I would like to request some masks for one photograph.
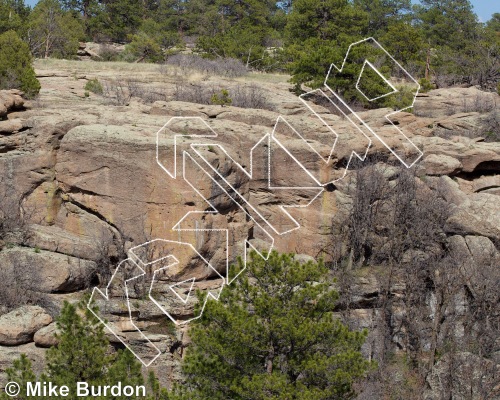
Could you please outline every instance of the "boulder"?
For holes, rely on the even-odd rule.
[[[89,46],[88,47],[86,43],[80,42],[79,45],[78,52],[77,50],[77,55],[81,57],[90,57],[100,59],[100,55]]]
[[[500,265],[500,254],[491,240],[486,237],[480,236],[460,236],[456,235],[449,238],[450,250],[454,261],[465,278],[470,293],[474,296],[480,294],[487,297],[496,296],[497,292],[496,286],[500,278],[500,271],[497,266]]]
[[[467,201],[468,197],[464,192],[460,190],[460,186],[456,181],[451,178],[447,176],[442,176],[439,178],[429,178],[430,184],[434,186],[449,204],[455,205],[457,206]],[[437,179],[436,181],[432,181],[431,179]]]
[[[455,158],[445,155],[430,154],[425,158],[423,162],[425,169],[426,175],[453,175],[457,173],[461,170],[462,166],[461,162]]]
[[[57,332],[57,326],[55,322],[54,322],[37,331],[34,335],[34,341],[36,345],[40,347],[47,348],[55,346],[59,343],[55,336]]]
[[[30,230],[29,245],[33,247],[37,247],[41,249],[69,255],[74,257],[86,259],[95,261],[102,256],[101,247],[105,245],[106,241],[109,242],[113,237],[109,229],[101,220],[94,221],[89,214],[89,225],[94,223],[94,227],[100,224],[102,229],[95,229],[96,232],[105,232],[92,237],[85,235],[79,235],[55,225],[49,226],[38,225],[36,224],[30,226]],[[83,221],[88,219],[82,216]]]
[[[37,250],[30,248],[12,248],[0,252],[0,263],[5,269],[3,272],[7,274],[15,275],[13,271],[16,270],[16,274],[24,277],[28,283],[33,283],[33,289],[42,292],[67,292],[79,290],[88,286],[92,277],[96,270],[96,265],[94,261],[83,260],[65,255],[42,250]]]
[[[210,116],[216,117],[219,114],[226,110],[219,106],[210,106],[192,103],[175,101],[168,102],[164,101],[156,101],[152,106],[150,110],[150,114],[155,115],[168,116],[197,117],[206,118]]]
[[[265,110],[249,109],[245,109],[234,107],[229,107],[228,111],[218,114],[216,118],[243,123],[250,125],[256,125],[265,126],[271,128],[275,126],[279,114],[274,112]]]
[[[474,179],[472,186],[474,192],[481,192],[486,191],[490,193],[494,190],[500,189],[500,175],[492,175],[488,176],[482,176],[478,179]]]
[[[497,196],[493,194],[483,193],[475,193],[469,196],[466,196],[466,200],[453,210],[452,214],[446,222],[445,227],[445,231],[452,234],[471,235],[485,236],[495,241],[500,239],[500,203]]]
[[[463,137],[457,137],[457,139],[449,140],[435,136],[427,138],[417,136],[412,139],[416,145],[422,147],[425,155],[435,154],[440,156],[445,155],[457,159],[462,165],[462,172],[486,172],[490,173],[493,171],[500,170],[500,142],[490,142],[492,143],[481,142]]]
[[[418,96],[414,104],[415,114],[420,116],[440,118],[456,114],[488,111],[495,106],[498,96],[494,93],[484,92],[475,87],[469,87],[467,88],[445,88],[433,90]]]
[[[9,135],[18,132],[23,129],[23,123],[21,119],[10,119],[12,120],[0,121],[0,135]]]
[[[17,109],[21,109],[24,105],[24,101],[22,97],[22,92],[15,89],[9,90],[0,90],[0,120],[6,117],[8,113]]]
[[[51,316],[42,308],[38,306],[23,306],[19,308],[1,316],[0,319],[0,345],[8,345],[8,346],[24,344],[33,341],[34,334],[40,329],[50,324],[53,320]]]
[[[481,122],[480,118],[481,114],[477,112],[473,112],[471,113],[458,113],[446,118],[439,118],[435,123],[438,127],[450,131],[451,134],[466,134],[475,129],[478,128]]]

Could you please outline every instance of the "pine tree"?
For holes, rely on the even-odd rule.
[[[500,36],[500,13],[494,13],[491,18],[486,24],[486,27],[491,30],[495,32]]]
[[[199,1],[195,0],[195,4],[201,5],[206,2],[207,7],[201,12],[198,22],[203,28],[197,44],[199,50],[208,54],[213,57],[225,57],[238,58],[249,66],[258,67],[263,67],[272,61],[270,56],[266,51],[267,45],[280,34],[271,28],[275,21],[273,17],[278,9],[276,2],[267,0],[209,0]]]
[[[497,50],[489,50],[491,42],[474,12],[469,0],[422,0],[420,5],[415,6],[417,22],[425,35],[428,44],[432,51],[433,56],[429,60],[434,77],[441,85],[454,85],[463,83],[485,85],[490,79],[483,76],[491,74],[482,67],[484,56],[491,58],[492,53],[496,58]]]
[[[363,38],[368,26],[368,16],[364,11],[345,0],[295,0],[288,21],[286,29],[286,53],[291,61],[288,66],[292,76],[292,82],[296,84],[296,91],[300,92],[301,83],[314,87],[319,87],[323,83],[330,66],[334,62],[341,61],[349,44]]]
[[[411,73],[415,73],[422,75],[425,65],[427,47],[424,34],[420,28],[416,27],[409,23],[401,21],[389,25],[385,34],[380,37],[380,42],[384,47],[396,60],[404,65],[407,70],[412,70]]]
[[[417,19],[431,46],[439,46],[452,49],[454,51],[462,51],[466,49],[477,36],[477,30],[478,24],[476,15],[469,0],[422,0],[419,5],[415,6],[416,14]]]
[[[411,0],[354,0],[354,4],[367,13],[369,18],[366,35],[377,38],[386,33],[389,26],[409,19],[411,7]]]
[[[74,17],[81,20],[83,25],[86,38],[92,40],[99,39],[102,35],[106,27],[104,17],[104,8],[99,0],[61,0],[62,6],[65,11],[71,11]]]
[[[11,0],[0,0],[0,34],[1,34],[10,30],[15,30],[18,34],[22,28],[22,19],[15,7],[15,3]]]
[[[75,58],[77,52],[80,39],[84,38],[84,33],[82,21],[71,12],[63,10],[62,5],[58,0],[41,0],[35,7],[30,16],[28,29],[27,40],[33,55],[39,57]]]
[[[68,386],[71,399],[76,398],[76,382],[85,382],[91,385],[115,385],[119,382],[124,386],[133,386],[144,385],[144,379],[141,372],[142,367],[133,354],[127,350],[120,350],[114,354],[110,352],[109,341],[104,332],[104,326],[87,307],[88,297],[86,296],[76,305],[65,302],[60,314],[56,320],[58,345],[49,349],[46,356],[46,368],[38,380],[34,374],[29,359],[24,355],[14,362],[12,367],[6,370],[9,380],[17,382],[23,390],[19,398],[24,400],[26,382],[50,382],[59,386]],[[152,395],[145,397],[150,400],[169,400],[168,392],[159,386],[158,380],[152,371],[148,380]],[[110,394],[102,400],[125,400],[129,397],[115,397]],[[34,398],[30,397],[25,400]]]
[[[336,398],[348,399],[354,397],[353,382],[369,369],[370,363],[362,358],[360,349],[367,332],[352,332],[332,314],[339,294],[330,288],[330,284],[326,278],[327,270],[323,263],[300,263],[291,255],[272,252],[267,262],[254,253],[243,275],[224,289],[219,302],[212,301],[208,303],[200,320],[190,331],[192,343],[187,352],[183,367],[186,380],[178,394],[181,399],[301,399],[317,400]]]
[[[0,89],[6,89],[17,88],[23,90],[27,97],[32,97],[39,93],[40,88],[40,84],[36,77],[32,64],[32,58],[27,44],[20,39],[16,32],[11,31],[0,34]]]
[[[144,379],[141,372],[141,365],[130,351],[126,350],[120,350],[116,355],[114,360],[107,370],[106,379],[107,382],[120,382],[124,386],[128,385],[133,386],[144,385]],[[129,400],[127,396],[113,398],[115,400]]]
[[[58,345],[49,349],[46,355],[48,380],[60,385],[69,385],[71,393],[75,393],[76,383],[83,381],[90,385],[103,383],[106,375],[106,370],[111,363],[112,359],[107,353],[108,341],[104,332],[103,326],[82,301],[77,305],[65,302],[57,321],[58,335],[57,333]]]
[[[142,1],[132,0],[101,0],[104,8],[104,12],[102,17],[103,21],[103,33],[107,35],[111,40],[118,42],[126,42],[129,36],[136,32],[146,14],[146,10]]]
[[[37,400],[40,398],[36,396],[27,396],[27,382],[36,382],[36,377],[32,369],[32,363],[25,354],[21,354],[20,358],[14,361],[12,367],[6,369],[7,381],[5,382],[14,382],[19,385],[20,391],[16,398],[20,400],[25,400],[30,399]],[[6,393],[0,393],[0,399],[4,400],[11,399]]]

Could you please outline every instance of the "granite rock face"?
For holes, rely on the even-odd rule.
[[[273,109],[264,110],[202,105],[171,100],[148,103],[132,97],[126,106],[113,104],[98,95],[85,99],[78,95],[88,77],[77,73],[77,80],[67,71],[38,71],[42,83],[41,106],[25,105],[20,92],[0,90],[0,215],[5,222],[0,237],[0,277],[12,274],[13,268],[37,279],[36,290],[49,295],[56,306],[69,296],[75,301],[83,290],[96,285],[105,288],[117,266],[135,247],[156,238],[190,244],[176,250],[177,263],[169,269],[170,275],[155,286],[160,293],[168,291],[167,279],[197,279],[199,289],[216,291],[224,274],[226,251],[233,262],[247,236],[256,246],[265,246],[266,238],[259,235],[257,227],[222,187],[216,171],[237,190],[242,204],[251,205],[280,231],[273,242],[278,250],[300,254],[304,260],[321,255],[331,262],[333,250],[345,255],[345,242],[332,240],[333,224],[344,224],[353,205],[352,184],[347,178],[328,186],[318,195],[316,179],[327,181],[340,176],[353,151],[362,155],[370,141],[346,120],[317,105],[312,106],[325,124],[290,93],[286,83],[261,84]],[[486,142],[480,131],[484,118],[496,111],[499,96],[472,88],[438,89],[418,97],[414,114],[401,113],[394,116],[395,123],[425,155],[414,167],[421,185],[438,193],[452,210],[443,227],[451,251],[462,261],[461,272],[472,277],[456,298],[479,297],[482,269],[498,265],[500,236],[500,142]],[[349,295],[339,315],[354,328],[371,330],[363,353],[376,359],[386,347],[380,320],[387,317],[394,331],[390,343],[395,352],[407,349],[406,332],[397,331],[410,314],[405,296],[410,292],[403,276],[384,289],[385,273],[367,268],[354,276]],[[0,349],[0,370],[22,350],[41,363],[44,349],[56,344],[53,318],[39,307],[26,306],[15,311],[0,307],[0,346],[20,346]],[[138,327],[163,353],[155,364],[165,385],[179,378],[179,361],[188,342],[185,328],[174,329],[164,324],[165,314],[143,295],[143,287],[131,288],[131,306]],[[378,131],[385,144],[373,137],[368,155],[381,160],[384,179],[390,183],[398,173],[388,148],[401,146],[401,137],[394,136],[394,128],[384,117],[390,109],[364,111],[359,115]],[[197,150],[208,161],[201,169],[200,158],[190,164],[190,170],[174,179],[157,164],[157,157],[172,168],[174,136],[189,133],[199,134],[218,133],[202,140],[205,145]],[[146,356],[151,349],[127,318],[129,310],[118,287],[107,304],[108,318],[120,339],[138,344]],[[449,361],[439,360],[427,379],[431,394],[425,398],[442,398],[439,377]],[[165,301],[174,317],[185,319],[193,314],[194,298],[186,302]],[[208,211],[212,204],[221,214],[181,222],[184,232],[172,228],[189,212]],[[179,173],[184,150],[195,159],[191,143],[201,141],[185,138],[177,141],[177,166]],[[268,164],[268,149],[261,139],[274,130],[287,151],[274,147]],[[395,301],[391,317],[384,316],[380,304],[385,289]],[[430,292],[424,309],[432,321],[439,295]],[[340,135],[331,162],[327,165],[318,154],[327,158],[333,145],[332,129]],[[447,318],[446,309],[443,326],[459,335],[461,323]],[[227,250],[222,235],[202,229],[228,230],[231,239]],[[173,122],[161,138],[158,156],[156,134],[173,118]],[[173,82],[166,84],[150,72],[157,85],[165,85],[166,94],[173,90]],[[292,188],[278,191],[268,187],[268,167],[272,172],[272,186]],[[196,261],[194,248],[214,269]],[[179,117],[193,117],[188,127],[174,119]],[[383,241],[384,226],[376,226],[379,236],[372,241]],[[275,126],[281,116],[293,129]],[[314,177],[297,167],[292,158],[299,160]],[[295,223],[277,205],[302,207],[287,208]],[[420,339],[432,347],[432,338],[423,334]],[[423,254],[405,253],[405,259],[427,256]],[[298,186],[309,186],[315,190],[294,190]],[[251,164],[255,168],[251,177],[246,172]],[[474,138],[463,132],[479,132]],[[110,336],[112,343],[119,344],[117,337]],[[101,71],[103,80],[111,78]]]

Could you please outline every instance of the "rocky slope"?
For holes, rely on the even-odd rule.
[[[174,101],[179,79],[173,72],[149,70],[130,80],[130,70],[111,69],[92,62],[93,72],[83,71],[76,62],[58,64],[59,70],[37,70],[43,88],[39,99],[26,103],[17,91],[0,91],[0,212],[3,218],[0,235],[0,319],[0,375],[16,356],[25,351],[39,368],[43,363],[44,349],[55,344],[53,319],[63,300],[75,301],[97,284],[105,288],[117,266],[135,246],[157,238],[190,243],[213,268],[197,261],[191,248],[174,249],[179,260],[155,286],[161,303],[177,321],[192,317],[194,299],[184,302],[167,295],[169,282],[181,282],[195,277],[198,288],[217,291],[224,275],[226,250],[232,260],[242,253],[242,244],[247,237],[257,248],[268,246],[268,239],[252,218],[249,204],[276,227],[275,248],[305,256],[325,256],[345,293],[338,315],[354,328],[367,328],[371,331],[364,349],[366,355],[386,364],[386,385],[409,384],[408,372],[389,373],[401,364],[387,362],[387,354],[411,354],[428,364],[420,392],[411,398],[494,398],[499,395],[500,348],[498,307],[500,224],[500,187],[499,96],[472,88],[442,89],[419,95],[414,112],[397,114],[396,124],[425,155],[410,171],[420,190],[438,197],[449,210],[439,227],[446,252],[460,261],[461,281],[450,296],[440,268],[417,282],[428,280],[418,306],[410,301],[413,288],[401,265],[416,254],[406,251],[394,264],[395,276],[388,281],[384,262],[372,261],[342,269],[340,260],[353,260],[353,250],[343,233],[349,225],[360,175],[351,170],[343,180],[327,186],[320,194],[316,181],[295,163],[290,153],[323,182],[341,174],[352,150],[362,155],[369,141],[346,120],[320,105],[309,103],[326,125],[292,94],[282,78],[253,76],[231,80],[204,76],[202,84],[234,88],[250,84],[267,98],[266,109],[227,107]],[[134,342],[139,353],[152,360],[155,345],[162,354],[152,365],[165,385],[179,378],[179,361],[188,342],[185,327],[174,328],[159,308],[145,296],[146,282],[138,282],[131,293],[130,306],[136,325],[147,338],[130,323],[122,288],[114,286],[105,313],[118,337],[109,335],[115,345]],[[170,177],[156,162],[157,132],[173,117],[198,117],[189,123],[175,121],[160,136],[158,159],[172,167],[174,136],[194,132],[205,135],[209,127],[220,136],[202,140],[208,144],[200,150],[208,165],[191,164],[183,179]],[[389,188],[402,168],[388,149],[404,145],[384,118],[389,110],[375,110],[359,113],[389,145],[373,137],[367,161],[356,166],[359,171],[369,164],[383,169],[382,178]],[[270,167],[274,186],[290,189],[274,191],[267,186],[267,146],[257,146],[252,160],[249,151],[274,128],[279,115],[306,138],[310,148],[290,130],[276,131],[288,152],[273,146]],[[491,337],[486,354],[481,345],[463,344],[460,351],[437,353],[448,342],[459,343],[472,330],[477,340],[485,328]],[[172,231],[173,227],[187,212],[209,210],[203,195],[220,213],[184,222],[186,229],[195,224],[198,230]],[[95,77],[115,85],[101,96],[84,91],[84,83]],[[364,398],[384,398],[380,377],[366,383]],[[235,187],[247,206],[241,208],[226,192],[215,171]],[[412,343],[407,322],[417,310],[423,325],[417,326],[418,345]],[[330,127],[341,134],[331,164],[324,164],[317,153],[327,157],[333,144]],[[160,258],[158,252],[174,251],[173,245],[136,256],[147,263]],[[303,206],[288,210],[301,228],[285,233],[296,225],[277,205]],[[227,248],[218,233],[201,230],[228,229],[231,239]],[[389,237],[381,220],[372,243]],[[468,381],[461,386],[443,378],[455,364],[454,380]],[[231,159],[246,167],[254,165],[254,175],[250,178]],[[199,85],[199,77],[191,76],[183,85]],[[150,92],[161,93],[163,98],[157,101]],[[435,216],[428,213],[422,217],[434,222]],[[478,307],[490,307],[478,317]],[[462,394],[464,384],[473,397]],[[373,247],[381,255],[385,246]]]

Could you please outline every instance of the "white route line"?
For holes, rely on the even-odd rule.
[[[136,263],[132,259],[128,258],[119,263],[106,288],[104,293],[97,287],[94,288],[88,303],[87,307],[106,328],[145,366],[147,367],[153,363],[161,354],[160,349],[152,343],[142,331],[135,324],[132,317],[127,283],[130,281],[145,275],[145,271]],[[95,297],[98,294],[103,297],[106,301],[110,301],[110,296],[109,289],[119,271],[123,269],[123,265],[128,262],[132,263],[137,268],[143,272],[138,275],[125,280],[124,285],[126,300],[130,322],[139,333],[148,345],[154,348],[157,354],[149,361],[145,361],[136,353],[131,345],[121,338],[101,316],[97,313],[96,313],[92,307]],[[172,256],[167,256],[167,258]]]
[[[274,246],[274,235],[282,236],[301,228],[299,224],[286,209],[307,207],[323,193],[325,185],[343,179],[354,156],[362,161],[366,159],[372,141],[358,125],[359,123],[384,144],[400,162],[409,168],[424,155],[388,117],[412,107],[420,87],[417,81],[374,39],[370,37],[351,44],[340,68],[332,63],[325,79],[324,84],[328,91],[355,117],[356,121],[343,111],[324,91],[317,89],[300,96],[302,102],[330,131],[335,140],[326,160],[282,115],[278,117],[272,132],[264,135],[250,150],[250,167],[249,172],[232,157],[221,144],[205,143],[200,142],[188,144],[192,155],[185,149],[182,153],[182,173],[184,181],[209,205],[211,211],[189,211],[172,227],[172,231],[183,232],[224,232],[226,244],[226,276],[224,277],[189,243],[163,239],[155,239],[130,249],[129,258],[120,263],[103,293],[99,288],[94,288],[88,307],[113,335],[129,349],[147,368],[162,353],[133,322],[127,283],[145,275],[145,271],[139,264],[146,266],[165,260],[170,260],[167,264],[155,270],[148,295],[151,300],[176,324],[184,324],[201,317],[209,298],[218,300],[224,285],[232,283],[246,268],[248,249],[252,248],[266,260]],[[409,165],[367,124],[328,85],[328,79],[334,71],[342,72],[347,61],[352,47],[371,40],[418,86],[411,105],[387,114],[385,118],[395,127],[418,152],[419,156]],[[190,247],[193,252],[222,279],[222,284],[215,296],[209,289],[199,315],[186,321],[177,321],[153,296],[153,287],[159,273],[179,263],[178,259],[172,254],[167,255],[153,261],[143,262],[134,251],[140,248],[159,241]],[[253,157],[254,151],[267,140],[267,176],[268,190],[319,190],[306,205],[278,205],[279,209],[292,221],[294,228],[281,232],[247,200],[239,192],[204,156],[200,150],[201,146],[217,146],[249,179],[253,179],[254,172]],[[243,269],[231,279],[229,273],[229,229],[207,229],[195,227],[184,228],[180,225],[197,215],[218,214],[216,207],[195,187],[186,174],[186,165],[188,161],[195,165],[241,209],[267,239],[269,250],[263,253],[246,238],[243,247]],[[320,93],[366,138],[367,142],[363,155],[353,150],[341,177],[327,182],[322,182],[296,158],[276,136],[279,123],[285,123],[291,131],[301,139],[308,148],[327,164],[331,162],[340,135],[312,108],[304,98],[315,93]],[[109,289],[117,273],[125,262],[130,262],[142,272],[124,282],[130,321],[147,343],[158,351],[149,362],[143,361],[133,348],[114,332],[106,322],[92,310],[91,304],[97,291],[106,301],[110,300]],[[177,179],[177,139],[182,138],[218,138],[218,134],[200,117],[172,117],[156,134],[156,162],[172,179]],[[278,146],[318,185],[313,187],[272,187],[271,150],[272,143]],[[399,92],[366,58],[356,82],[355,87],[369,102]],[[165,165],[160,156],[160,134],[167,129],[169,124],[178,121],[198,121],[208,130],[208,134],[174,134],[173,139],[173,170]],[[366,64],[376,72],[393,91],[374,98],[368,98],[359,86]],[[169,286],[170,290],[186,305],[197,278],[195,276]],[[187,298],[183,299],[173,288],[186,282],[192,282]],[[266,223],[272,234],[255,219],[254,215]],[[200,158],[204,168],[193,156]],[[245,207],[252,209],[253,216]]]
[[[324,84],[328,89],[358,120],[368,130],[407,168],[411,168],[423,155],[423,153],[404,133],[404,132],[395,125],[390,118],[393,115],[413,107],[421,86],[415,79],[406,69],[402,67],[400,63],[391,56],[379,42],[372,37],[369,37],[351,44],[349,46],[345,57],[340,68],[339,68],[333,63],[332,63],[325,79]],[[357,45],[369,41],[373,41],[379,49],[383,51],[385,55],[389,57],[405,74],[410,80],[414,82],[417,88],[413,97],[411,104],[407,106],[385,115],[385,119],[402,135],[418,154],[411,164],[407,164],[365,121],[355,112],[352,110],[340,96],[336,94],[334,90],[328,86],[328,81],[331,75],[335,70],[338,72],[342,72],[346,63],[352,48]],[[366,95],[357,87],[356,88],[361,94],[370,101],[372,101],[385,96],[380,96],[373,99],[368,99]],[[370,66],[388,83],[389,83],[383,75],[370,63]],[[364,69],[365,64],[364,62],[362,72]],[[390,83],[389,85],[395,89]]]

